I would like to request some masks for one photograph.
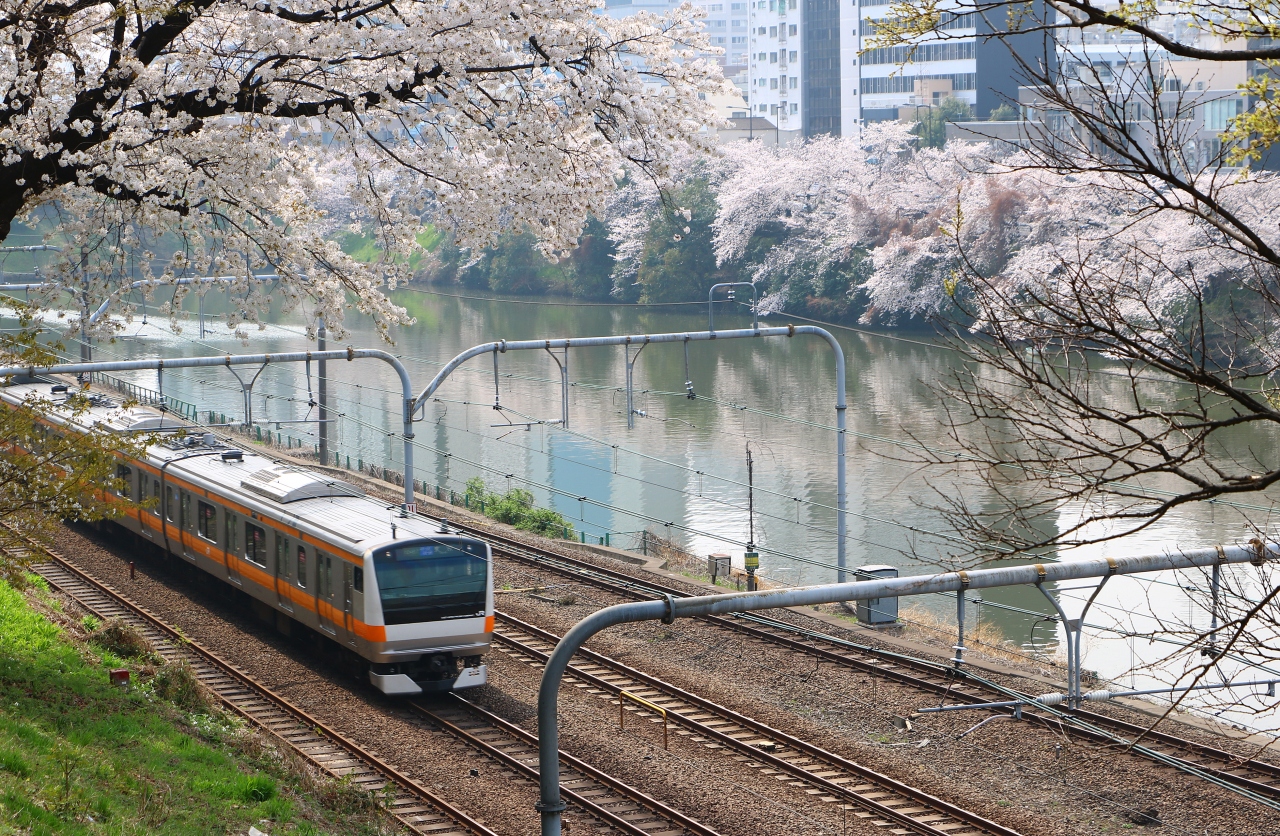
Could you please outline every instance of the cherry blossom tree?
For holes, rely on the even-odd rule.
[[[337,330],[350,299],[384,329],[404,316],[380,291],[403,278],[424,218],[449,226],[462,244],[483,245],[510,227],[532,229],[547,253],[570,249],[588,215],[601,210],[624,164],[660,186],[669,178],[671,158],[709,150],[716,117],[699,95],[718,92],[723,83],[695,14],[687,5],[664,19],[643,13],[620,21],[600,13],[598,0],[550,0],[541,3],[356,0],[202,0],[157,6],[118,0],[1,0],[0,23],[6,42],[0,53],[0,243],[21,220],[61,249],[42,272],[59,287],[39,300],[52,307],[67,289],[85,310],[122,293],[130,280],[208,274],[244,276],[245,316],[253,320],[268,294],[253,291],[249,273],[278,275],[272,295],[292,306],[307,301]],[[341,205],[344,223],[375,231],[384,259],[374,266],[356,263],[334,241],[332,210]]]

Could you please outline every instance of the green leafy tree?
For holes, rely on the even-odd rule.
[[[576,298],[598,300],[608,299],[612,290],[615,247],[609,239],[607,226],[593,216],[588,222],[580,239],[579,245],[573,252],[570,260],[572,267],[569,276],[569,292]]]
[[[122,458],[140,457],[151,439],[124,437],[97,425],[85,431],[63,430],[57,425],[83,417],[91,405],[86,392],[73,390],[63,401],[35,395],[25,398],[21,407],[0,403],[0,539],[47,536],[61,520],[94,521],[117,516],[135,505],[113,494],[125,486],[116,473]],[[42,365],[58,361],[53,351],[62,347],[40,342],[42,332],[31,309],[19,304],[19,330],[0,336],[0,365]],[[0,576],[17,582],[25,568],[22,561],[0,551]],[[0,385],[9,385],[12,379],[0,379]]]
[[[1008,103],[1003,103],[992,109],[989,115],[989,121],[1016,121],[1019,117],[1019,110]]]
[[[647,234],[637,278],[642,290],[641,302],[666,302],[693,301],[705,298],[709,286],[719,279],[713,245],[711,224],[715,217],[717,204],[707,182],[701,178],[695,178],[672,195],[659,216],[653,221]]]
[[[952,97],[946,97],[935,107],[930,107],[925,116],[918,121],[915,130],[920,139],[921,147],[942,148],[946,142],[946,125],[950,122],[969,121],[972,117],[969,106],[965,101]]]

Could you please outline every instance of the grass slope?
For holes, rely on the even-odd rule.
[[[0,834],[247,834],[251,825],[268,834],[375,834],[381,832],[375,804],[366,794],[313,775],[232,718],[171,686],[177,666],[166,666],[145,649],[102,639],[104,628],[90,619],[74,620],[38,580],[25,594],[0,582]],[[135,685],[127,691],[108,684],[109,668],[131,667]],[[184,707],[159,695],[170,694]]]

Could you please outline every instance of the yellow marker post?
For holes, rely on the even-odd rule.
[[[666,709],[625,690],[619,690],[620,728],[625,730],[625,711],[624,698],[632,701],[659,714],[663,718],[664,750],[669,750],[668,737],[668,721]]]

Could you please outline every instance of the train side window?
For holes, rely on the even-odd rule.
[[[358,567],[353,569],[353,587],[355,591],[363,593],[363,569]]]
[[[152,495],[156,501],[156,506],[152,508],[152,512],[158,516],[160,515],[161,511],[160,504],[162,500],[159,480],[153,480],[152,485]]]
[[[332,597],[333,592],[331,572],[332,574],[332,561],[330,556],[317,550],[316,552],[318,576],[318,592],[321,597]]]
[[[265,568],[267,556],[267,546],[265,530],[246,521],[245,526],[245,558],[255,564]]]
[[[197,528],[199,536],[212,542],[216,542],[216,509],[213,505],[199,500],[197,510]]]
[[[234,515],[229,512],[225,512],[225,551],[229,554],[234,555],[239,553],[238,538],[238,531]]]
[[[181,520],[180,524],[182,528],[189,530],[192,528],[193,518],[191,510],[191,495],[185,492],[181,492],[180,518]]]
[[[124,498],[131,498],[133,493],[133,472],[132,468],[126,465],[118,465],[116,471],[116,478],[123,483],[119,490],[113,491]]]
[[[307,559],[305,546],[299,544],[297,548],[296,557],[296,562],[297,582],[299,587],[303,588],[307,588]]]
[[[165,517],[170,521],[175,521],[178,511],[178,503],[177,490],[171,486],[166,486],[165,509]]]
[[[277,533],[275,538],[276,550],[275,548],[276,571],[277,576],[281,576],[287,579],[291,578],[290,566],[288,558],[289,556],[288,539],[283,535]]]

